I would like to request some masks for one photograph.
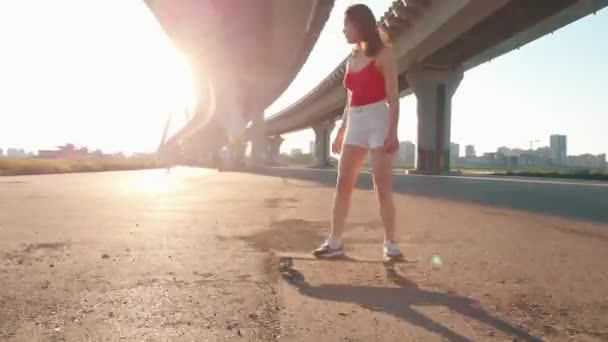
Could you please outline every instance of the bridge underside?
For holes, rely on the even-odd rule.
[[[449,155],[451,122],[451,99],[462,79],[463,72],[480,64],[513,50],[607,6],[608,0],[558,0],[547,2],[520,0],[497,0],[493,2],[480,2],[461,0],[446,2],[427,0],[396,1],[379,23],[392,35],[400,67],[399,80],[399,89],[402,96],[413,93],[418,98],[418,136],[417,169],[423,173],[437,173],[450,171]],[[312,91],[290,107],[268,119],[266,130],[267,136],[275,136],[333,122],[342,114],[346,94],[341,85],[345,69],[344,61]],[[461,6],[447,17],[444,23],[430,30],[424,25],[437,20],[435,16],[448,6]],[[316,148],[327,151],[330,147],[326,144]],[[317,144],[327,140],[321,134]],[[326,153],[317,153],[320,158]],[[431,21],[424,18],[434,17]]]
[[[225,145],[229,135],[226,129],[237,120],[241,130],[249,120],[263,119],[263,110],[273,102],[288,86],[302,67],[330,14],[334,0],[289,1],[280,0],[145,0],[167,34],[186,57],[192,69],[199,94],[199,106],[190,123],[170,139],[168,144],[175,144],[193,139],[200,150]]]
[[[578,0],[552,0],[550,7],[543,1],[512,0],[499,10],[474,26],[464,34],[434,53],[425,60],[425,65],[442,68],[451,68],[465,64],[473,59],[482,51],[490,50],[499,43],[509,39],[521,32],[537,24],[547,18],[575,4]],[[522,45],[530,41],[522,42]]]
[[[522,0],[511,0],[506,5],[472,27],[463,34],[448,44],[421,60],[419,64],[429,69],[438,70],[452,70],[464,65],[468,69],[509,51],[495,52],[493,56],[488,55],[494,47],[517,36],[521,32],[533,27],[545,18],[550,17],[576,4],[580,0],[556,0],[551,2],[551,6],[541,2]],[[270,119],[267,128],[267,135],[279,135],[312,127],[315,122],[331,120],[342,114],[345,99],[345,91],[341,91],[342,97],[333,108],[309,115],[300,115],[295,112],[300,112],[299,107],[306,107],[318,100],[323,94],[308,94],[293,109],[277,114]],[[407,79],[408,67],[399,74],[399,89],[402,94],[409,94],[413,91]],[[338,67],[334,75],[330,75],[324,82],[338,84],[344,76],[344,70]],[[524,45],[531,40],[521,40],[520,45]],[[291,115],[301,117],[293,120]]]

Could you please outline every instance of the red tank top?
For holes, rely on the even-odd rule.
[[[362,106],[386,100],[387,97],[384,78],[382,74],[378,69],[375,62],[375,58],[364,67],[364,68],[357,72],[347,71],[344,78],[344,86],[351,91],[351,100],[350,105],[355,107]]]

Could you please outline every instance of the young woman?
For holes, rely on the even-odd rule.
[[[392,193],[392,162],[399,145],[397,134],[399,111],[399,100],[396,61],[391,47],[384,44],[380,36],[373,13],[367,6],[359,4],[348,8],[345,14],[344,25],[344,34],[348,43],[353,44],[354,48],[345,73],[344,84],[348,91],[347,102],[344,111],[342,125],[332,146],[332,152],[341,154],[337,184],[334,202],[331,232],[328,238],[313,254],[320,258],[342,257],[345,253],[342,237],[355,183],[367,155],[370,151],[373,174],[373,179],[381,217],[384,227],[383,257],[387,260],[403,257],[396,243],[396,232],[395,211]]]

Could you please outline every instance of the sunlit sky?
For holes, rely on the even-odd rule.
[[[0,5],[0,139],[0,148],[17,147],[33,150],[49,148],[69,142],[107,151],[143,152],[156,150],[168,113],[175,113],[173,129],[184,122],[184,110],[193,100],[189,70],[179,52],[174,48],[142,1],[138,0],[1,0]],[[547,145],[550,133],[568,134],[569,154],[608,153],[608,103],[605,99],[605,81],[608,77],[608,47],[603,36],[608,30],[608,10],[604,10],[508,54],[467,72],[453,102],[452,140],[461,144],[474,144],[479,152],[495,151],[498,146],[529,147],[529,140],[541,140],[535,145]],[[341,33],[343,11],[352,0],[336,0],[334,11],[307,63],[289,88],[267,111],[267,116],[289,105],[311,89],[334,68],[349,50]],[[415,96],[403,98],[399,131],[401,140],[416,140]],[[314,134],[307,130],[285,136],[284,152],[297,147],[306,150]],[[358,1],[368,4],[378,16],[389,6],[390,0]]]
[[[143,2],[138,0],[0,0],[0,134],[0,148],[21,147],[30,150],[49,148],[69,142],[110,152],[121,151],[131,152],[156,151],[168,113],[173,112],[183,115],[184,109],[192,97],[190,74],[186,65],[165,35]]]

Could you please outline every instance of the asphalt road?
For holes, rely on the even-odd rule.
[[[442,200],[456,201],[500,208],[515,209],[530,212],[608,224],[608,182],[594,181],[547,179],[518,177],[482,176],[431,176],[403,175],[394,174],[394,190],[398,193]],[[259,174],[302,179],[329,185],[335,184],[336,172],[332,170],[281,168],[266,168],[258,170]],[[364,173],[359,178],[357,186],[361,189],[369,190],[373,188],[373,183],[369,173]]]
[[[308,254],[323,238],[328,228],[335,172],[314,170],[267,169],[254,173],[222,173],[209,170],[178,168],[169,173],[162,170],[0,178],[0,341],[392,341],[561,340],[600,341],[608,339],[608,233],[607,186],[590,183],[502,179],[395,176],[396,204],[406,262],[386,267],[380,261],[382,235],[369,175],[362,175],[355,194],[346,241],[349,258],[341,262],[315,261]]]

